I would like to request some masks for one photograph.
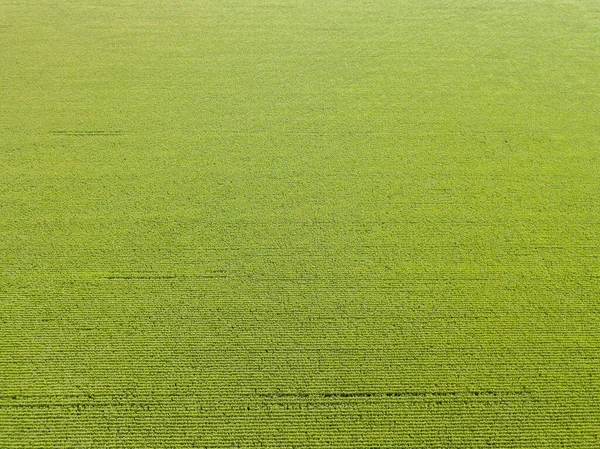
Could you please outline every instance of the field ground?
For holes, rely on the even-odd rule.
[[[2,0],[0,6],[0,447],[4,449],[187,448],[353,448],[357,449],[526,448],[600,448],[600,3],[595,0],[404,0],[209,0],[146,1]]]

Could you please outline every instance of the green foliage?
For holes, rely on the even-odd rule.
[[[423,0],[272,0],[88,1],[0,2],[0,447],[4,449],[183,448],[599,448],[600,358],[598,300],[600,293],[600,3],[594,0],[465,0],[450,2]]]

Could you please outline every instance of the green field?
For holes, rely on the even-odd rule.
[[[596,0],[131,0],[0,0],[0,449],[255,448],[337,449],[600,448],[600,3]]]

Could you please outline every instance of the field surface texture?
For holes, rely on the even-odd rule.
[[[547,448],[591,449],[600,447],[600,8],[598,0],[192,0],[150,1],[0,0],[0,449],[257,448],[338,449]]]

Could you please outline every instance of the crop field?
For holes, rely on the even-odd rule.
[[[0,449],[182,449],[186,448],[377,449],[600,449],[600,4],[597,0],[45,0],[0,0]]]

